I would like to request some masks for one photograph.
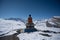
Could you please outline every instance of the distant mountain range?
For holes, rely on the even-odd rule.
[[[25,23],[25,20],[20,18],[5,18],[5,20],[10,20],[21,21]]]

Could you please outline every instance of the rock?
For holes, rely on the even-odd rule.
[[[13,34],[15,35],[10,35],[2,37],[0,37],[0,40],[18,40],[20,39],[16,36],[18,35]]]
[[[39,34],[44,36],[51,37],[52,35],[40,33]]]

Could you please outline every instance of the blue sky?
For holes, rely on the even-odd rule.
[[[27,19],[28,15],[31,14],[34,19],[47,18],[49,18],[53,16],[60,16],[60,1],[58,0],[0,0],[0,18],[9,18],[13,17],[14,18],[18,18]]]

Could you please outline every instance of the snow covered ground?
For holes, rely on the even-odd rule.
[[[4,35],[4,34],[8,35],[12,35],[12,34],[16,33],[17,28],[18,29],[25,28],[25,24],[24,23],[20,21],[8,20],[0,19],[0,35]]]
[[[35,20],[37,21],[34,21],[35,27],[38,31],[39,29],[39,31],[28,33],[21,33],[18,35],[16,36],[21,40],[60,40],[60,28],[48,27],[46,25],[47,18],[46,20],[42,20],[41,22],[41,20],[39,21]],[[0,35],[4,34],[7,33],[9,34],[3,35],[4,36],[11,35],[15,33],[16,33],[17,28],[18,29],[22,29],[26,28],[24,23],[21,21],[8,20],[0,19]],[[0,36],[0,37],[1,37],[2,36]]]
[[[35,27],[36,29],[40,30],[40,31],[29,33],[22,33],[17,36],[21,39],[19,40],[60,40],[60,28],[48,27],[46,27],[46,20],[44,21],[45,20],[41,21],[37,21],[33,22],[36,24]]]

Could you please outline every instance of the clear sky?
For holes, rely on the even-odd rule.
[[[18,18],[27,19],[28,15],[31,14],[34,19],[47,18],[49,18],[53,16],[60,16],[60,1],[58,0],[0,0],[0,18],[9,18],[13,17],[14,18]]]

